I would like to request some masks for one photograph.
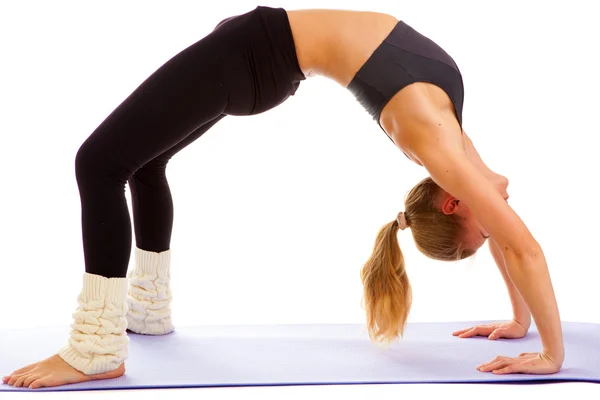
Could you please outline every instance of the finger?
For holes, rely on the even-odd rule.
[[[455,330],[452,334],[455,336],[459,335],[472,329],[473,329],[473,327],[470,327],[468,328],[463,329],[456,331]]]
[[[453,332],[453,334],[459,335],[463,333],[467,332],[471,330],[476,329],[480,327],[487,326],[485,325],[477,325],[475,326],[474,326],[463,329]]]
[[[481,335],[482,336],[486,336],[490,334],[492,329],[492,328],[485,326],[476,326],[467,332],[462,334],[463,335],[459,335],[459,337],[465,337],[463,338],[477,336]]]
[[[474,335],[477,328],[478,327],[473,327],[463,332],[458,335],[459,338],[466,338],[471,337]]]
[[[494,363],[501,360],[507,359],[509,357],[502,356],[498,356],[496,357],[490,361],[489,362],[480,364],[479,367]]]
[[[483,329],[492,329],[497,325],[493,324],[484,324],[482,325],[478,325],[463,329],[453,332],[453,333],[455,336],[472,330]]]
[[[503,335],[506,331],[506,328],[496,328],[488,337],[488,339],[493,340],[504,337]]]
[[[510,365],[505,361],[500,361],[484,366],[477,369],[481,372],[488,372],[502,368],[508,365]]]
[[[466,338],[470,337],[477,336],[478,332],[481,329],[478,327],[474,327],[472,328],[466,332],[465,332],[458,336],[461,338]]]
[[[502,368],[499,368],[492,371],[492,373],[497,374],[506,374],[519,373],[523,372],[526,368],[525,364],[515,363],[510,365],[509,365]]]
[[[493,360],[487,363],[481,365],[477,367],[477,369],[483,372],[491,371],[492,369],[496,369],[503,366],[508,365],[508,363],[513,359],[506,357],[499,357],[501,356],[497,357]]]

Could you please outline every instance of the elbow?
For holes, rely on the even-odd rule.
[[[525,259],[530,260],[539,259],[540,257],[544,257],[543,251],[540,245],[535,239],[531,238],[530,240],[518,242],[516,243],[506,244],[502,247],[504,256],[509,258],[522,260]]]
[[[533,242],[529,244],[509,249],[503,253],[505,261],[506,272],[519,291],[530,282],[538,282],[546,278],[548,274],[548,270],[544,254],[539,244]]]
[[[526,235],[513,235],[503,243],[497,243],[505,255],[511,254],[510,255],[521,258],[536,258],[543,254],[542,249],[540,245],[530,233]]]

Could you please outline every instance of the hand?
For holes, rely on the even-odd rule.
[[[467,338],[475,336],[488,336],[488,339],[493,340],[500,338],[506,338],[515,339],[524,337],[527,333],[528,328],[525,327],[513,320],[509,322],[479,325],[453,332],[453,335],[462,338]]]
[[[549,356],[544,353],[522,353],[517,357],[513,358],[500,356],[489,362],[480,365],[476,368],[482,372],[492,372],[495,374],[509,374],[514,373],[537,374],[552,374],[558,372],[562,368],[560,364],[553,361],[550,356]]]

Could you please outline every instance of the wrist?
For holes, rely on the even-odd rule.
[[[513,318],[513,322],[517,323],[519,325],[526,331],[528,331],[531,325],[531,317],[532,316],[529,315],[525,316],[514,316]]]
[[[553,349],[544,348],[542,354],[549,359],[549,360],[560,368],[562,366],[564,359],[564,349],[562,346],[561,348]]]

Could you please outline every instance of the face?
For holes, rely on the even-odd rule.
[[[467,206],[444,191],[441,207],[442,212],[446,214],[455,214],[463,218],[466,233],[464,238],[465,244],[475,250],[480,248],[485,242],[490,235],[485,230],[473,216]],[[509,183],[507,178],[501,175],[492,172],[487,176],[488,180],[492,183],[505,200],[508,200],[509,196],[507,192],[507,188]]]

